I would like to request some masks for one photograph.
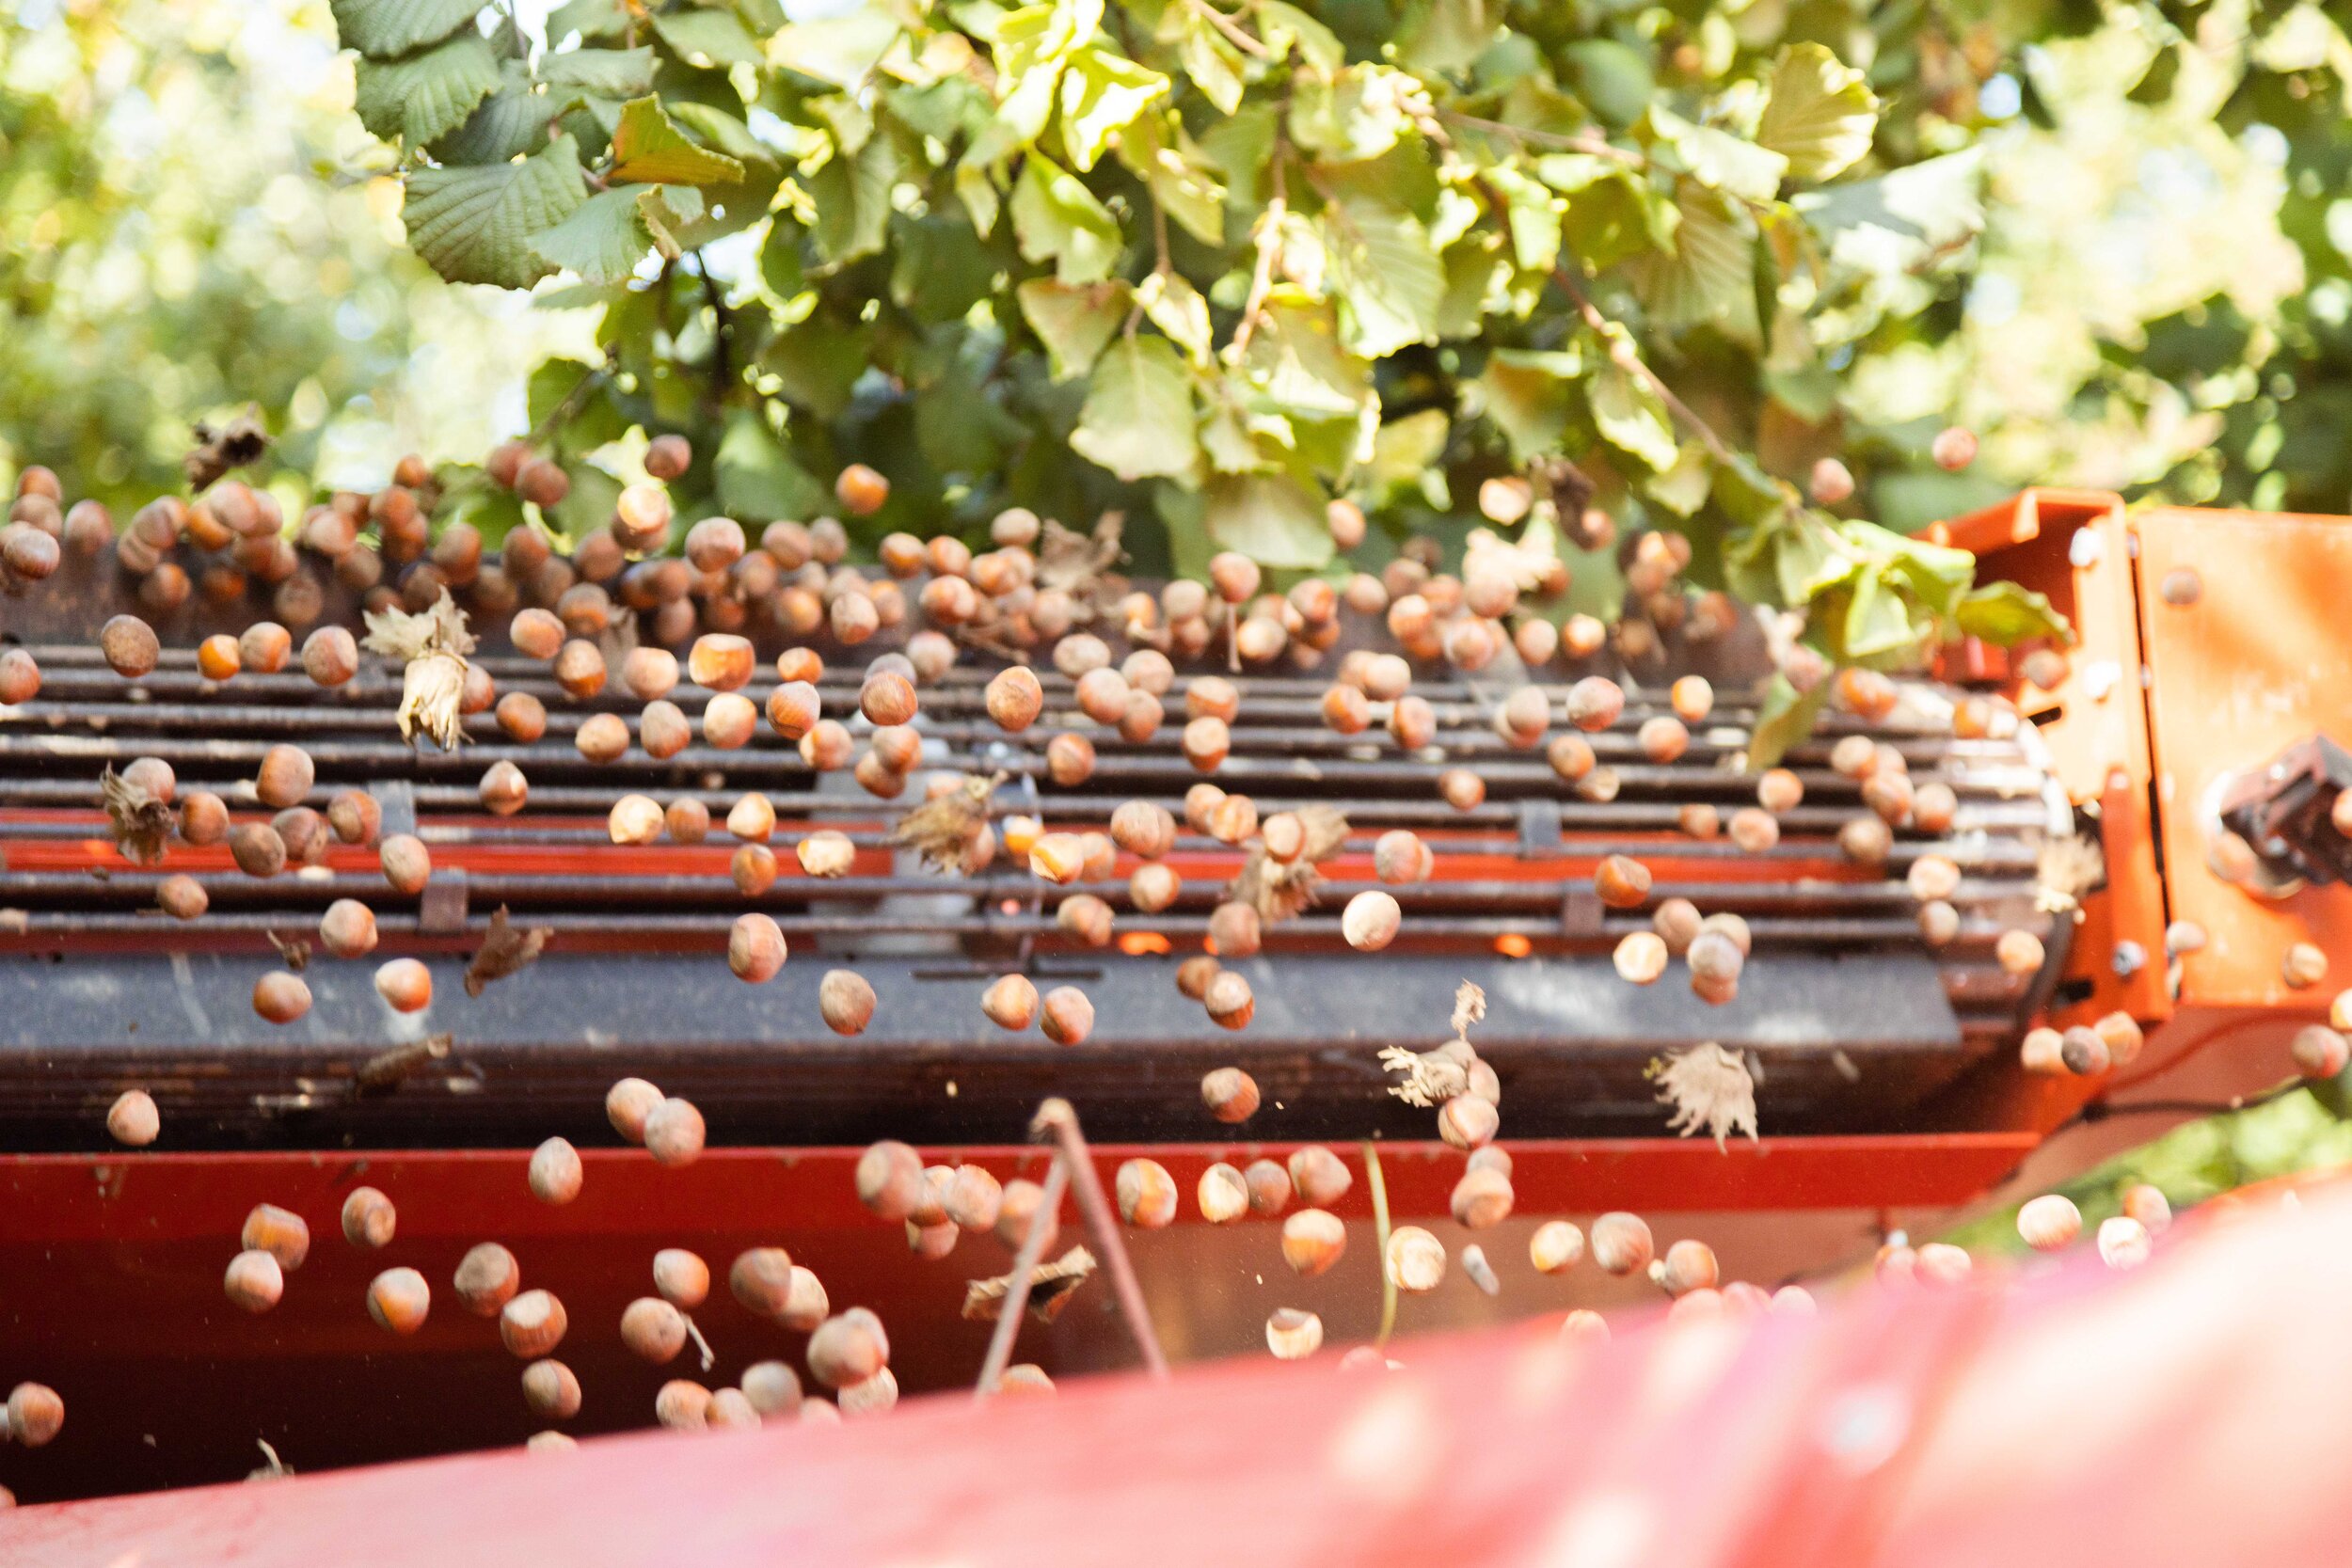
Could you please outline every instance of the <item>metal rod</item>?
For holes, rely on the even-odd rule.
[[[1069,1182],[1066,1157],[1057,1149],[1051,1160],[1039,1199],[1013,1263],[1011,1279],[997,1318],[975,1391],[976,1402],[984,1402],[997,1392],[1017,1337],[1021,1315],[1025,1308],[1035,1270],[1040,1264],[1048,1237],[1057,1229],[1057,1215]]]
[[[1063,1162],[1070,1166],[1081,1211],[1098,1244],[1102,1247],[1116,1298],[1148,1370],[1155,1379],[1165,1380],[1168,1373],[1111,1207],[1104,1192],[1072,1105],[1066,1101],[1056,1097],[1043,1102],[1032,1123],[1032,1132],[1051,1133],[1058,1142]]]

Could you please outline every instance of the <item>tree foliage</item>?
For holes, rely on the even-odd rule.
[[[192,421],[257,404],[287,459],[307,472],[355,455],[374,471],[434,431],[408,389],[437,335],[527,353],[544,330],[510,331],[472,311],[400,247],[392,214],[399,195],[351,164],[383,154],[339,108],[331,89],[340,71],[331,40],[267,5],[128,0],[114,5],[10,7],[0,22],[0,476],[29,461],[48,464],[120,514],[179,484]]]
[[[1613,609],[1613,566],[1581,552],[1587,502],[1692,536],[1697,578],[1813,613],[1806,636],[1836,661],[1896,664],[1955,626],[1971,591],[1969,560],[1814,509],[1753,454],[1773,420],[1822,420],[1857,343],[1941,296],[1981,230],[1979,161],[1962,136],[1931,146],[1899,119],[1920,23],[1888,20],[1884,38],[1788,7],[1680,15],[1480,0],[1251,0],[1232,10],[1207,0],[900,0],[795,24],[770,0],[711,5],[574,0],[548,18],[546,46],[455,0],[335,0],[371,126],[399,143],[411,244],[448,278],[524,287],[561,272],[550,297],[604,303],[603,362],[545,365],[534,379],[533,432],[574,466],[634,431],[694,436],[696,469],[672,486],[685,517],[722,511],[751,523],[825,510],[828,476],[860,461],[892,481],[865,533],[973,530],[1008,504],[1073,518],[1119,510],[1143,565],[1195,573],[1217,547],[1305,572],[1331,562],[1327,502],[1356,501],[1388,536],[1465,537],[1485,480],[1526,475],[1533,493],[1517,543],[1579,564],[1571,608]],[[1879,86],[1829,43],[1880,61]],[[1903,434],[1922,467],[1931,426]]]

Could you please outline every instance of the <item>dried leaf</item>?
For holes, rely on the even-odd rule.
[[[2080,895],[2100,884],[2106,874],[2100,844],[2087,837],[2074,836],[2045,841],[2036,854],[2035,907],[2039,911],[2056,914],[2071,911],[2078,907]]]
[[[1467,1045],[1467,1034],[1469,1026],[1483,1021],[1486,1015],[1486,1000],[1483,989],[1466,979],[1457,989],[1451,1022],[1458,1039]]]
[[[1687,1137],[1704,1127],[1724,1150],[1727,1132],[1742,1131],[1754,1141],[1758,1141],[1755,1085],[1746,1063],[1740,1054],[1710,1041],[1651,1062],[1646,1074],[1661,1085],[1660,1101],[1676,1107],[1668,1129]]]
[[[1422,1108],[1435,1108],[1456,1096],[1469,1092],[1468,1069],[1476,1058],[1464,1042],[1454,1040],[1427,1053],[1417,1053],[1403,1047],[1383,1048],[1378,1056],[1385,1070],[1405,1073],[1404,1081],[1388,1085],[1388,1092],[1407,1104]]]
[[[417,615],[396,608],[364,614],[369,633],[363,643],[370,650],[405,660],[403,700],[396,716],[403,739],[412,740],[420,728],[446,751],[456,751],[463,740],[460,709],[469,656],[476,644],[464,617],[445,587],[433,608]]]
[[[362,1096],[387,1092],[431,1065],[449,1058],[453,1046],[453,1035],[444,1033],[432,1036],[421,1041],[401,1045],[376,1054],[361,1064],[355,1074],[355,1092]]]
[[[974,868],[974,859],[981,832],[988,823],[988,803],[995,788],[1009,776],[1001,770],[991,776],[964,775],[958,787],[906,813],[892,832],[892,842],[914,848],[926,865],[956,875],[966,875]]]
[[[151,863],[161,859],[174,825],[169,806],[120,776],[108,764],[101,777],[102,800],[110,819],[115,836],[127,858],[137,863]]]
[[[1073,1246],[1056,1261],[1032,1267],[1026,1309],[1041,1323],[1053,1323],[1074,1291],[1085,1283],[1096,1267],[1096,1259],[1084,1246]],[[1004,1275],[969,1282],[961,1315],[968,1321],[996,1321],[1015,1276],[1011,1271]]]
[[[255,462],[267,451],[272,439],[250,409],[217,430],[205,421],[198,421],[192,429],[197,444],[183,457],[183,471],[192,489],[201,491],[233,469]]]
[[[1273,925],[1294,917],[1316,904],[1323,878],[1318,866],[1343,847],[1350,828],[1343,813],[1327,805],[1310,805],[1297,811],[1303,832],[1301,852],[1289,863],[1274,862],[1266,853],[1262,840],[1253,842],[1243,867],[1229,890],[1229,898],[1251,905],[1264,924]]]
[[[501,904],[493,913],[483,942],[469,966],[463,984],[469,996],[479,997],[489,983],[510,976],[536,961],[553,933],[550,927],[516,928],[511,923],[508,908]]]
[[[292,973],[300,974],[305,971],[311,952],[310,943],[298,938],[289,940],[279,937],[273,929],[264,933],[267,939],[278,952],[287,969]]]

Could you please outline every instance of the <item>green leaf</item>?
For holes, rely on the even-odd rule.
[[[1140,116],[1119,135],[1116,145],[1120,163],[1147,183],[1154,199],[1168,215],[1206,245],[1223,245],[1227,190],[1216,177],[1209,156],[1176,122],[1176,145],[1170,145],[1168,122],[1175,118],[1156,112]]]
[[[1373,398],[1369,364],[1346,351],[1338,340],[1330,309],[1277,292],[1268,301],[1265,320],[1248,346],[1247,365],[1251,384],[1278,412],[1306,421],[1343,420],[1354,423]]]
[[[1609,38],[1587,38],[1568,44],[1563,52],[1569,68],[1565,82],[1603,119],[1619,127],[1634,124],[1650,107],[1657,87],[1645,56],[1624,44]]]
[[[1976,587],[1960,601],[1954,619],[1959,632],[2002,647],[2037,638],[2049,638],[2070,646],[2075,640],[2072,627],[2042,594],[2007,580]]]
[[[1649,386],[1610,359],[1597,368],[1588,389],[1588,404],[1596,429],[1612,446],[1640,461],[1654,473],[1672,467],[1679,456],[1667,407]]]
[[[1649,119],[1654,131],[1672,149],[1691,176],[1704,185],[1753,202],[1772,200],[1788,162],[1783,155],[1721,130],[1687,122],[1661,106],[1652,106]]]
[[[728,515],[748,523],[803,518],[815,515],[830,503],[830,495],[791,455],[756,411],[740,410],[730,419],[712,463],[719,503]]]
[[[695,9],[680,12],[656,13],[647,18],[660,40],[680,59],[698,68],[722,70],[737,65],[757,67],[766,62],[763,50],[733,11],[721,9]]]
[[[1335,548],[1326,518],[1325,501],[1295,480],[1282,476],[1240,475],[1216,477],[1207,487],[1202,519],[1209,535],[1219,547],[1234,550],[1269,568],[1316,570],[1331,561]]]
[[[1365,199],[1350,199],[1325,210],[1323,228],[1330,289],[1338,306],[1342,341],[1350,351],[1376,360],[1408,345],[1435,341],[1438,315],[1445,287],[1445,277],[1422,226],[1408,214]]]
[[[1804,41],[1786,50],[1775,63],[1757,126],[1757,142],[1786,158],[1790,178],[1819,182],[1841,173],[1868,153],[1875,133],[1879,105],[1861,71],[1844,67],[1825,46]]]
[[[1514,463],[1523,465],[1530,459],[1557,451],[1566,429],[1574,385],[1583,373],[1583,359],[1576,352],[1499,349],[1491,352],[1477,380],[1483,411],[1503,435]]]
[[[1164,11],[1163,35],[1171,25],[1176,29],[1174,40],[1179,64],[1197,87],[1222,115],[1231,116],[1239,106],[1243,98],[1245,60],[1240,51],[1194,8],[1176,3]]]
[[[1190,382],[1181,359],[1167,340],[1136,334],[1114,345],[1096,362],[1077,427],[1072,432],[1070,446],[1080,454],[1127,482],[1156,476],[1187,480],[1198,473],[1200,458]]]
[[[482,8],[481,0],[330,0],[330,8],[342,44],[376,59],[405,55],[421,45],[437,43],[472,23]]]
[[[514,163],[480,167],[421,168],[409,175],[403,215],[411,247],[446,280],[525,289],[555,267],[531,245],[533,238],[562,223],[585,200],[586,191],[572,138],[559,135],[544,153]]]
[[[777,153],[751,133],[743,119],[709,104],[690,101],[677,101],[664,105],[673,119],[712,150],[744,165],[748,170],[760,166],[774,166],[778,161]]]
[[[869,140],[854,159],[838,153],[803,181],[817,207],[813,236],[818,255],[826,263],[836,266],[881,250],[886,238],[891,212],[890,194],[900,167],[893,141],[884,135]]]
[[[1024,317],[1048,351],[1051,377],[1057,382],[1087,374],[1132,307],[1127,284],[1116,281],[1079,286],[1065,285],[1048,278],[1022,282],[1015,293]]]
[[[1151,103],[1168,95],[1170,84],[1163,74],[1096,48],[1083,48],[1072,55],[1059,84],[1063,146],[1072,164],[1080,171],[1091,170],[1111,137],[1136,120]]]
[[[625,0],[569,0],[548,15],[547,22],[547,39],[551,45],[559,45],[573,32],[578,31],[583,40],[625,36],[633,19]]]
[[[1442,409],[1426,409],[1380,425],[1375,435],[1373,455],[1358,473],[1356,487],[1376,504],[1400,492],[1421,494],[1434,509],[1443,511],[1448,506],[1442,459],[1451,437],[1451,419]]]
[[[628,103],[612,142],[614,164],[609,178],[618,182],[704,186],[739,182],[744,177],[744,166],[736,159],[707,150],[689,139],[667,115],[658,97],[648,96]]]
[[[1213,339],[1207,300],[1181,274],[1171,271],[1148,275],[1136,293],[1143,306],[1148,319],[1186,353],[1194,364],[1204,367],[1208,364]]]
[[[1836,524],[1839,536],[1858,556],[1882,563],[1897,580],[1889,585],[1905,589],[1933,619],[1947,620],[1956,613],[1961,599],[1973,580],[1975,562],[1972,553],[1902,534],[1867,521],[1851,520]]]
[[[1309,73],[1294,78],[1288,124],[1294,142],[1331,163],[1377,159],[1413,128],[1399,103],[1405,95],[1421,93],[1418,82],[1401,72],[1375,66],[1349,67],[1328,82]]]
[[[1800,695],[1785,675],[1774,673],[1749,739],[1748,768],[1756,773],[1777,765],[1788,751],[1811,735],[1831,688],[1825,679],[1810,691]]]
[[[838,420],[849,408],[855,385],[869,362],[873,342],[872,327],[846,325],[820,311],[781,332],[761,355],[761,364],[778,376],[782,395],[794,406],[807,409],[825,420]]]
[[[1058,279],[1067,284],[1097,282],[1109,277],[1125,243],[1118,223],[1079,180],[1033,151],[1025,158],[1009,204],[1022,257],[1032,262],[1055,261]]]
[[[985,168],[968,161],[958,164],[954,176],[955,190],[971,218],[976,231],[984,239],[993,235],[1001,207],[999,196]]]
[[[1508,167],[1499,166],[1487,171],[1487,181],[1504,199],[1506,222],[1516,262],[1522,269],[1549,273],[1558,260],[1562,231],[1562,217],[1568,204],[1559,199],[1542,183]]]
[[[1677,516],[1689,518],[1708,500],[1712,482],[1712,462],[1705,447],[1693,441],[1683,446],[1672,467],[1645,481],[1643,491]]]
[[[1735,342],[1756,347],[1762,338],[1754,283],[1754,238],[1751,229],[1713,194],[1686,185],[1677,204],[1681,218],[1676,233],[1673,255],[1649,258],[1642,273],[1645,298],[1658,325],[1678,331],[1709,325]]]
[[[545,55],[538,63],[538,77],[552,88],[573,87],[604,98],[624,101],[652,92],[656,62],[655,51],[648,46],[631,49],[583,48],[564,53]]]
[[[360,59],[356,70],[356,112],[370,132],[387,139],[398,138],[412,148],[425,145],[460,127],[485,98],[497,89],[501,80],[500,65],[485,40],[469,31],[413,55],[394,60]]]
[[[770,40],[766,51],[769,64],[845,89],[861,87],[901,34],[900,24],[884,7],[862,8],[843,15],[787,25]]]
[[[533,237],[532,246],[542,258],[578,274],[586,282],[601,284],[626,280],[655,244],[641,205],[641,198],[659,199],[659,191],[616,189],[593,195],[561,223]]]
[[[1901,596],[1887,579],[1888,574],[1883,567],[1866,569],[1858,575],[1842,626],[1841,654],[1847,661],[1864,662],[1916,649],[1921,629],[1915,626]]]
[[[552,95],[536,91],[527,68],[510,62],[501,68],[502,87],[477,108],[459,129],[437,140],[430,149],[436,161],[445,165],[501,165],[538,147],[563,102]]]
[[[1397,50],[1399,59],[1420,75],[1451,75],[1468,69],[1498,37],[1502,4],[1490,13],[1486,0],[1423,0],[1418,7],[1408,8]]]
[[[1262,39],[1279,58],[1295,47],[1302,59],[1314,70],[1327,75],[1340,71],[1345,60],[1345,49],[1333,31],[1300,8],[1280,0],[1262,0],[1256,8]]]

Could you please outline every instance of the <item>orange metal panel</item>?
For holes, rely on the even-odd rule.
[[[2207,864],[2214,797],[2229,775],[2265,765],[2288,745],[2318,732],[2352,743],[2352,658],[2347,658],[2346,597],[2352,591],[2352,525],[2341,518],[2154,508],[2134,515],[2164,858],[2174,916],[2203,927],[2208,944],[2183,961],[2182,1002],[2218,1006],[2315,1008],[2352,973],[2352,889],[2309,887],[2279,901],[2258,897],[2215,876]],[[2317,943],[2331,958],[2332,985],[2298,992],[2283,984],[2280,962],[2288,947],[2298,941]],[[2170,605],[2160,591],[2168,576],[2193,572],[2198,591],[2192,603]]]

